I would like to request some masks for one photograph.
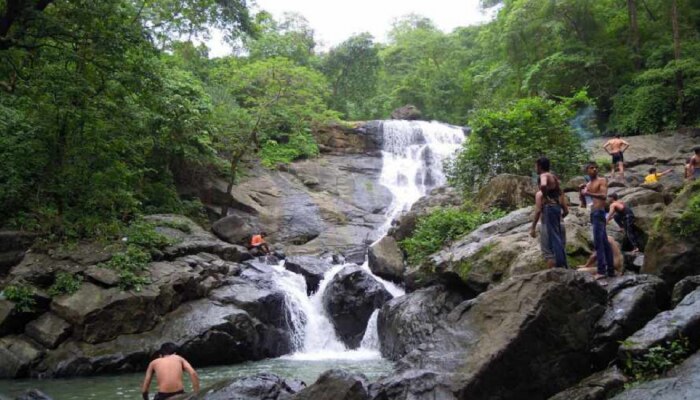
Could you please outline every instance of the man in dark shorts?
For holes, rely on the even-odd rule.
[[[607,238],[606,223],[606,206],[607,192],[608,188],[606,179],[598,175],[598,166],[594,161],[586,165],[586,172],[590,178],[590,181],[582,191],[581,195],[592,197],[591,219],[593,234],[593,238],[597,259],[597,272],[595,276],[596,280],[615,276],[614,261],[612,250]]]
[[[689,161],[688,166],[688,180],[700,180],[700,146],[694,148],[694,154]]]
[[[607,141],[603,146],[604,150],[612,156],[612,165],[611,178],[615,178],[615,170],[618,169],[620,173],[621,178],[624,179],[624,159],[623,155],[624,151],[629,148],[630,144],[624,140],[623,141],[618,133],[614,138]]]
[[[619,199],[617,193],[614,193],[607,196],[613,201],[610,206],[608,216],[606,222],[608,223],[614,219],[618,226],[623,229],[628,239],[633,247],[633,252],[639,252],[640,246],[634,230],[634,221],[635,217],[632,208]]]
[[[200,387],[198,375],[189,363],[182,357],[174,353],[177,348],[175,344],[169,342],[163,344],[159,351],[159,357],[151,362],[148,367],[142,387],[142,396],[143,400],[148,400],[148,393],[153,375],[155,372],[158,386],[158,393],[154,396],[153,400],[163,400],[181,394],[185,393],[182,376],[185,370],[190,376],[194,392],[197,393]]]
[[[536,229],[537,222],[541,219],[540,232],[540,247],[549,268],[568,268],[565,249],[566,241],[566,234],[562,220],[568,213],[565,195],[561,189],[558,178],[550,172],[550,161],[545,157],[541,157],[536,162],[536,169],[539,176],[539,190],[536,195],[535,214],[529,234],[534,238],[537,234]]]

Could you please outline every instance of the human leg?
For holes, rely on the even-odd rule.
[[[624,229],[628,239],[633,247],[633,251],[639,251],[640,247],[639,242],[634,229],[634,216],[628,214],[624,221]]]
[[[543,223],[547,228],[548,233],[549,247],[553,252],[556,267],[568,268],[565,249],[565,233],[561,221],[561,207],[557,204],[549,204],[543,207]]]
[[[594,210],[591,214],[591,219],[594,245],[597,259],[597,273],[600,275],[614,275],[612,251],[607,238],[605,214],[604,210]]]

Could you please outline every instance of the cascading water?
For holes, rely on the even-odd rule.
[[[465,137],[462,129],[435,122],[394,120],[383,122],[383,166],[379,182],[391,191],[393,199],[386,213],[386,222],[378,228],[381,237],[386,234],[393,220],[401,213],[408,210],[413,203],[433,189],[446,183],[446,178],[442,171],[443,162],[458,150]],[[306,296],[306,283],[300,276],[285,270],[281,264],[272,268],[280,275],[276,281],[280,289],[287,294],[287,307],[293,315],[289,316],[289,326],[294,332],[293,343],[297,349],[294,353],[282,358],[294,360],[363,359],[379,358],[379,344],[377,332],[377,309],[371,316],[359,350],[348,350],[337,337],[332,324],[323,310],[322,297],[327,285],[345,265],[335,265],[326,272],[317,292],[310,297]],[[403,288],[373,275],[365,261],[362,268],[371,274],[395,297],[404,295]]]

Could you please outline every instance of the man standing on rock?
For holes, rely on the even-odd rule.
[[[603,146],[605,151],[612,156],[612,165],[611,178],[614,179],[616,167],[619,170],[621,178],[624,180],[624,159],[623,155],[624,151],[629,148],[630,144],[621,138],[618,133],[613,139],[607,141]]]
[[[598,166],[594,161],[586,165],[586,174],[590,177],[590,181],[582,191],[582,195],[592,197],[591,219],[593,234],[593,238],[597,259],[597,272],[595,276],[596,279],[601,279],[615,276],[614,264],[614,260],[611,246],[607,239],[606,222],[606,216],[607,182],[605,178],[598,175]]]
[[[142,388],[142,396],[143,400],[148,400],[148,393],[153,374],[156,374],[158,386],[158,393],[154,396],[153,400],[163,400],[184,393],[184,388],[182,376],[184,371],[188,372],[192,383],[194,392],[197,393],[200,387],[198,375],[189,363],[182,357],[175,353],[177,348],[175,343],[163,343],[159,351],[159,357],[151,362],[148,367]]]
[[[535,215],[529,234],[535,239],[537,222],[541,219],[540,238],[540,247],[549,268],[559,267],[568,268],[565,249],[566,237],[562,219],[569,213],[566,201],[566,197],[561,189],[558,178],[550,172],[550,162],[548,158],[542,157],[536,161],[536,169],[539,176],[538,184],[539,189],[536,195]]]

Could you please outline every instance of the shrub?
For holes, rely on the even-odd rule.
[[[495,210],[487,213],[451,208],[440,208],[423,217],[419,218],[414,233],[409,237],[399,242],[407,254],[409,263],[416,265],[423,263],[428,256],[439,250],[446,244],[472,231],[481,225],[490,221],[504,216],[506,212]]]
[[[694,193],[690,199],[687,206],[678,219],[674,222],[673,229],[679,236],[686,238],[690,238],[700,234],[700,182],[693,182],[693,184],[685,189],[686,190],[694,191]]]
[[[682,337],[668,343],[650,348],[648,352],[640,357],[633,357],[629,356],[625,361],[623,368],[626,374],[632,377],[634,381],[640,381],[653,379],[665,373],[686,358],[690,352],[690,346],[688,338]]]
[[[319,150],[314,138],[308,132],[291,134],[288,143],[280,143],[274,140],[268,140],[263,146],[260,155],[262,164],[270,169],[280,163],[287,164],[298,159],[305,158],[314,157],[319,154]]]
[[[118,272],[120,280],[119,285],[122,290],[134,289],[139,292],[141,287],[149,282],[147,278],[140,275],[141,272],[147,270],[147,266],[151,259],[151,255],[136,245],[129,245],[125,251],[117,253],[107,262],[100,264],[101,267],[109,268]]]
[[[508,109],[484,109],[474,112],[469,122],[472,132],[465,142],[462,150],[454,160],[445,165],[449,183],[465,191],[471,191],[479,188],[494,176],[505,173],[529,176],[533,173],[536,159],[543,155],[549,157],[552,163],[552,169],[564,179],[580,173],[582,165],[588,158],[588,153],[583,146],[582,141],[575,133],[569,122],[574,115],[573,109],[588,101],[584,91],[574,98],[562,103],[537,97],[522,99],[514,103]]]
[[[31,287],[19,284],[12,284],[5,287],[3,291],[5,298],[15,304],[18,312],[32,312],[36,304],[34,297],[34,292]]]
[[[66,294],[72,294],[79,290],[83,280],[82,276],[73,274],[66,272],[59,272],[56,276],[54,283],[49,289],[49,295],[54,296],[58,296]]]
[[[135,245],[147,250],[156,249],[160,249],[173,244],[173,240],[159,233],[155,229],[155,225],[146,221],[140,220],[131,224],[127,229],[125,234],[129,244]]]

